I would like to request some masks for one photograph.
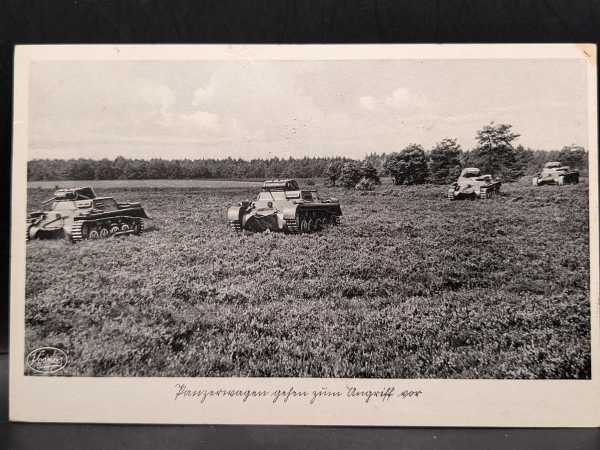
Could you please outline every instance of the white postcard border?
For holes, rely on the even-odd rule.
[[[600,387],[598,275],[598,207],[596,69],[596,48],[592,45],[558,44],[468,45],[139,45],[18,46],[15,51],[12,200],[9,418],[13,421],[131,423],[285,424],[318,425],[564,427],[600,427]],[[449,380],[427,379],[393,380],[366,379],[270,378],[199,378],[59,377],[24,376],[24,358],[25,239],[21,231],[25,219],[28,134],[28,92],[30,62],[40,60],[136,60],[269,59],[292,60],[315,59],[486,59],[507,58],[540,59],[582,59],[588,62],[588,82],[590,221],[592,380]],[[313,403],[297,398],[275,403],[261,398],[208,398],[203,402],[196,398],[175,398],[181,383],[192,389],[283,390],[293,388],[299,391],[324,390],[346,392],[348,387],[367,390],[423,391],[418,397],[365,400],[361,397],[324,398]]]

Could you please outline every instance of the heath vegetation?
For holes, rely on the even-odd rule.
[[[503,185],[502,195],[489,200],[448,202],[445,185],[394,186],[389,179],[364,191],[325,186],[322,178],[313,177],[322,194],[339,198],[344,215],[340,225],[307,235],[234,233],[227,225],[225,207],[256,195],[257,186],[169,187],[158,181],[145,187],[101,186],[96,193],[141,202],[152,217],[145,234],[76,244],[59,241],[34,241],[27,244],[26,293],[26,351],[47,345],[61,348],[69,355],[69,363],[61,375],[104,376],[227,376],[449,378],[590,378],[590,339],[588,189],[585,178],[580,185],[532,187],[529,179]],[[29,188],[29,211],[51,195],[52,189]],[[448,142],[450,156],[456,161],[457,149]],[[439,170],[440,180],[449,172]]]

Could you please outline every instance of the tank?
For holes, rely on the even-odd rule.
[[[481,175],[479,168],[464,168],[457,181],[449,186],[447,195],[450,200],[469,198],[473,199],[478,198],[484,199],[492,197],[500,192],[501,182],[493,179],[491,175]]]
[[[231,228],[236,231],[247,230],[256,232],[271,231],[281,231],[291,233],[304,233],[316,231],[327,225],[337,225],[342,214],[339,201],[333,198],[321,199],[315,189],[300,189],[296,180],[287,179],[285,180],[271,180],[265,181],[255,201],[244,200],[236,206],[229,207],[227,211],[227,217]]]
[[[568,166],[556,161],[546,162],[540,174],[535,175],[532,179],[533,186],[538,186],[548,184],[564,185],[565,184],[575,184],[579,183],[579,171],[573,170]]]
[[[113,236],[128,234],[141,234],[144,227],[143,219],[149,217],[140,203],[118,202],[113,197],[97,197],[92,187],[77,187],[79,188],[60,189],[55,192],[52,198],[42,203],[42,210],[33,212],[28,215],[26,222],[26,240],[62,238],[72,242],[87,240],[103,239]]]

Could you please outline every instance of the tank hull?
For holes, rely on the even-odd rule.
[[[262,232],[266,231],[296,233],[303,233],[316,231],[327,225],[335,225],[339,224],[339,218],[342,214],[341,209],[338,205],[317,205],[303,206],[298,206],[282,210],[260,211],[233,206],[228,209],[228,219],[231,228],[236,231],[246,230],[254,232]]]
[[[230,227],[236,231],[246,230],[254,232],[262,232],[267,231],[293,233],[304,233],[316,231],[327,225],[337,225],[342,212],[339,203],[334,199],[320,199],[315,191],[301,191],[294,180],[283,180],[272,182],[265,182],[265,186],[255,202],[245,201],[236,206],[229,207],[227,211],[227,217]]]
[[[98,239],[127,234],[140,234],[144,228],[143,219],[150,219],[143,207],[137,203],[119,203],[114,210],[100,212],[92,208],[78,208],[70,210],[38,211],[30,214],[26,220],[26,240],[41,239],[56,239],[63,238],[71,242],[77,242],[89,239]]]
[[[495,182],[479,185],[462,185],[459,183],[455,183],[449,187],[447,195],[449,200],[474,199],[485,199],[492,198],[500,192],[501,182]]]
[[[579,172],[573,171],[558,175],[553,175],[543,176],[541,175],[533,177],[532,182],[533,186],[552,185],[579,184]]]

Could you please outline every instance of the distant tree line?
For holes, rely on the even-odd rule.
[[[379,175],[390,176],[395,185],[424,183],[447,184],[456,180],[464,167],[477,167],[485,174],[489,174],[504,181],[513,181],[525,175],[532,175],[540,171],[545,162],[558,161],[586,173],[588,157],[587,152],[583,147],[573,145],[564,147],[559,150],[536,150],[513,144],[519,135],[513,132],[511,125],[490,123],[477,132],[475,149],[464,151],[455,139],[444,139],[428,150],[417,144],[411,144],[400,151],[389,154],[369,154],[362,163],[351,161],[347,162],[333,161],[329,163],[325,175],[330,184],[337,183],[342,186],[368,189],[379,182]],[[368,169],[375,168],[375,173]]]
[[[579,146],[566,146],[559,150],[536,150],[513,144],[519,135],[513,132],[511,125],[490,123],[477,132],[475,149],[463,150],[456,139],[444,139],[428,150],[417,144],[411,144],[398,152],[367,155],[364,160],[336,157],[275,158],[246,160],[229,158],[223,159],[152,159],[148,160],[119,157],[113,160],[105,159],[35,159],[28,162],[28,180],[33,181],[50,180],[170,179],[257,179],[280,178],[324,178],[328,184],[369,189],[380,183],[380,176],[390,176],[394,184],[414,184],[427,183],[446,184],[455,181],[463,167],[478,167],[484,173],[509,181],[538,172],[547,161],[558,161],[577,169],[587,171],[587,151]]]
[[[305,178],[322,177],[330,162],[335,161],[345,162],[350,159],[338,158],[312,157],[283,159],[279,158],[246,160],[229,158],[223,159],[148,159],[129,159],[120,156],[113,160],[105,159],[98,160],[90,159],[36,159],[28,162],[28,180],[100,180],[123,179],[259,179],[288,177],[292,178]]]

